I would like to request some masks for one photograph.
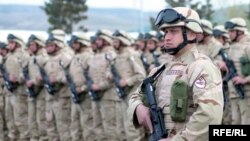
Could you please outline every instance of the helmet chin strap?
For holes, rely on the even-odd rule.
[[[166,48],[163,50],[171,55],[175,55],[176,54],[183,48],[188,44],[192,43],[196,43],[196,39],[192,40],[187,40],[187,34],[186,30],[188,30],[184,27],[182,27],[182,33],[184,41],[177,46],[178,47],[174,48],[166,49]]]

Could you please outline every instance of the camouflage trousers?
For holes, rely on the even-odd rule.
[[[232,123],[233,125],[238,124],[250,124],[250,98],[246,97],[244,99],[236,98],[231,99],[232,116]]]
[[[90,135],[92,135],[91,130],[93,123],[93,119],[91,113],[91,100],[86,98],[87,99],[82,99],[82,100],[80,104],[76,104],[72,102],[71,109],[71,129],[70,127],[72,141],[82,141],[80,140],[88,141],[92,141],[94,137]]]
[[[115,113],[116,101],[112,100],[109,100],[103,99],[97,102],[94,102],[92,110],[93,120],[93,132],[95,136],[94,140],[97,141],[119,141],[119,140],[116,133],[116,120]]]
[[[6,97],[6,105],[5,109],[7,126],[8,130],[8,137],[12,140],[24,141],[28,141],[29,140],[28,121],[28,111],[27,96],[16,93],[17,94],[8,94]]]
[[[28,101],[28,111],[29,119],[28,117],[30,135],[31,137],[31,141],[45,141],[49,139],[47,139],[46,126],[45,108],[45,93],[43,89],[37,96],[36,98],[29,98]]]
[[[70,132],[70,116],[71,98],[69,97],[61,98],[55,97],[59,95],[59,94],[55,96],[51,96],[47,94],[46,101],[46,112],[47,130],[47,136],[48,134],[49,141],[71,141]]]
[[[120,138],[120,140],[135,141],[141,141],[143,140],[145,135],[145,130],[144,132],[143,128],[138,128],[136,129],[133,124],[129,119],[127,114],[127,110],[128,106],[127,98],[121,101],[117,102],[116,107],[116,118],[117,124],[116,122],[117,127],[116,131]]]

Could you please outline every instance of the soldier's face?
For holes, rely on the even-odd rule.
[[[96,41],[97,48],[101,48],[104,44],[104,40],[101,38],[97,38]]]
[[[156,44],[155,41],[151,40],[148,40],[147,43],[147,49],[151,51],[155,49],[156,48]]]
[[[232,41],[236,38],[237,34],[237,31],[235,30],[229,30],[230,41],[231,39]]]
[[[202,41],[204,37],[203,33],[197,33],[197,42],[201,42]]]
[[[219,37],[215,37],[215,39],[224,45],[225,44],[224,41],[223,36],[217,36]]]
[[[141,40],[137,40],[139,41],[136,41],[137,46],[138,44],[138,49],[143,50],[144,50],[145,46],[145,42]]]
[[[48,43],[46,47],[47,53],[51,54],[57,51],[56,50],[57,47],[55,43]]]
[[[165,48],[175,48],[180,44],[183,42],[183,38],[182,31],[181,27],[170,27],[165,29],[164,45]]]
[[[8,49],[11,51],[15,50],[17,43],[14,41],[9,41],[8,44]]]
[[[78,51],[80,49],[81,45],[79,42],[74,42],[76,43],[73,43],[72,47],[74,51]]]
[[[113,45],[115,49],[119,49],[121,44],[119,40],[118,39],[114,39],[113,41]]]
[[[31,42],[29,46],[29,51],[32,55],[33,54],[36,52],[37,52],[38,48],[38,46],[35,42]]]

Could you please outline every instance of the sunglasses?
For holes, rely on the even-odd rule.
[[[233,29],[235,27],[246,27],[244,26],[238,25],[232,22],[228,21],[225,23],[225,29],[229,30],[227,29]]]
[[[156,26],[160,26],[164,23],[171,24],[175,23],[179,21],[183,21],[187,19],[182,15],[178,13],[178,12],[173,9],[167,8],[168,9],[161,10],[157,16],[155,24]]]
[[[125,37],[124,34],[121,33],[117,30],[111,35],[117,37],[122,37],[127,39],[126,35]]]
[[[8,42],[9,40],[13,40],[18,39],[17,37],[12,34],[9,34],[7,37]]]
[[[0,48],[6,48],[7,45],[4,43],[0,42]]]
[[[213,36],[216,37],[221,36],[227,32],[225,32],[215,29],[213,31]]]
[[[147,33],[144,35],[144,39],[148,40],[153,38],[155,36],[150,35],[152,34]]]

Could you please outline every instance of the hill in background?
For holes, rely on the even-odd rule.
[[[84,25],[91,31],[97,30],[101,28],[106,28],[112,30],[118,29],[122,29],[128,31],[138,31],[141,23],[143,30],[150,30],[150,26],[149,19],[150,16],[156,17],[158,12],[143,12],[143,16],[144,17],[140,18],[140,11],[132,9],[116,9],[94,8],[90,8],[87,12],[88,18],[87,20],[80,23]],[[0,17],[2,18],[0,21],[0,29],[12,29],[35,30],[42,30],[46,31],[50,25],[47,21],[47,17],[43,10],[38,6],[14,5],[0,5]]]
[[[114,9],[96,8],[92,8],[90,7],[87,13],[88,19],[79,24],[84,25],[91,31],[95,31],[101,28],[106,28],[111,30],[120,29],[125,30],[131,32],[136,32],[140,31],[140,24],[142,30],[146,32],[150,30],[149,17],[157,17],[157,12],[146,12],[140,13],[140,10],[128,9],[120,9],[112,8]],[[47,31],[49,24],[47,21],[47,17],[43,11],[39,6],[21,5],[0,5],[0,18],[1,16],[0,25],[0,29],[9,29],[34,30]],[[215,10],[213,16],[213,22],[217,24],[225,24],[223,23],[232,17],[242,16],[246,18],[246,11],[248,11],[248,5],[240,5],[238,6],[230,7],[222,9]]]

